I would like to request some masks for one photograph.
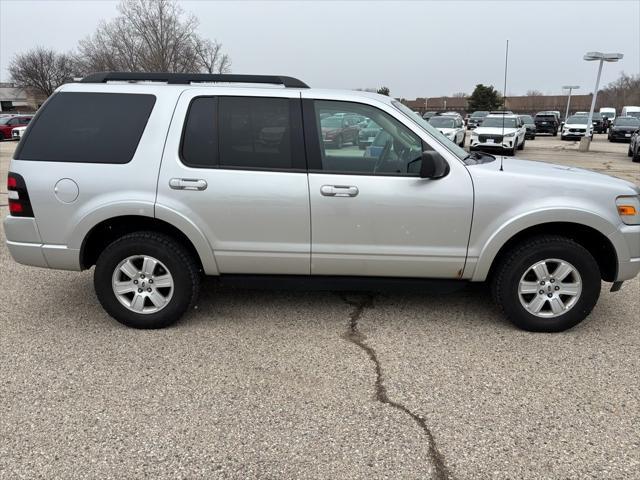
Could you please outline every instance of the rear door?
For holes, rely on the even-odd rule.
[[[164,153],[158,184],[156,215],[161,218],[169,212],[180,215],[201,230],[213,248],[219,273],[286,274],[310,274],[310,224],[309,197],[299,91],[283,89],[247,89],[226,87],[203,89],[189,89],[182,94],[177,104]]]

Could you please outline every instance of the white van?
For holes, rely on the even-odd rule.
[[[624,106],[622,110],[621,116],[633,116],[637,118],[640,118],[640,106]]]
[[[616,116],[616,112],[615,108],[609,107],[603,107],[599,109],[599,111],[603,117],[606,116],[610,122],[613,122]]]

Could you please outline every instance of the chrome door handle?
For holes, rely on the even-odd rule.
[[[324,196],[350,197],[354,197],[358,195],[359,190],[356,186],[334,185],[323,185],[320,189],[321,194]]]
[[[173,178],[169,180],[169,185],[171,189],[180,190],[192,190],[201,191],[206,189],[208,185],[206,181],[202,179]]]

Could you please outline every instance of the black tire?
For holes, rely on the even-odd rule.
[[[353,146],[359,146],[359,136],[357,133],[354,137],[353,143],[352,141]]]
[[[558,131],[557,129],[553,131],[553,135],[554,137],[558,135]]]
[[[633,154],[632,159],[633,162],[640,162],[640,146],[637,146]]]
[[[154,329],[166,327],[178,321],[187,310],[197,300],[200,286],[200,274],[197,262],[186,248],[171,237],[160,233],[149,231],[142,231],[124,235],[107,246],[97,260],[94,275],[94,287],[100,302],[109,315],[119,322],[130,327],[142,329]],[[112,288],[113,273],[120,262],[133,255],[149,255],[166,265],[174,281],[174,288],[170,301],[156,313],[143,314],[132,311],[120,303]]]
[[[631,150],[631,145],[630,143],[627,154],[630,157],[634,156],[633,155],[632,148]]]
[[[531,138],[531,140],[535,140],[536,139],[536,135],[534,134]]]
[[[335,142],[335,148],[338,149],[342,149],[343,145],[343,141],[342,136],[339,135],[336,139]]]
[[[458,145],[462,148],[464,148],[466,139],[466,134],[467,133],[463,134],[463,137],[460,144]]]
[[[519,150],[523,150],[526,142],[526,138],[524,139],[523,139],[522,143],[516,148]]]
[[[492,291],[494,299],[510,321],[520,328],[528,331],[549,332],[558,332],[566,330],[576,325],[589,315],[599,298],[601,286],[601,276],[597,262],[585,248],[568,238],[555,235],[542,235],[524,241],[514,247],[502,257],[493,274],[492,283]],[[518,291],[519,281],[532,265],[546,259],[559,259],[571,263],[579,273],[582,283],[582,290],[576,303],[565,313],[552,318],[544,318],[533,315],[521,304]]]
[[[566,139],[566,137],[562,135],[561,136],[561,141],[565,141]]]

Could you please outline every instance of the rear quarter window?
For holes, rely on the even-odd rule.
[[[155,96],[146,94],[60,92],[53,95],[36,115],[15,154],[15,159],[26,160],[62,162],[123,164],[132,160],[155,103]]]

